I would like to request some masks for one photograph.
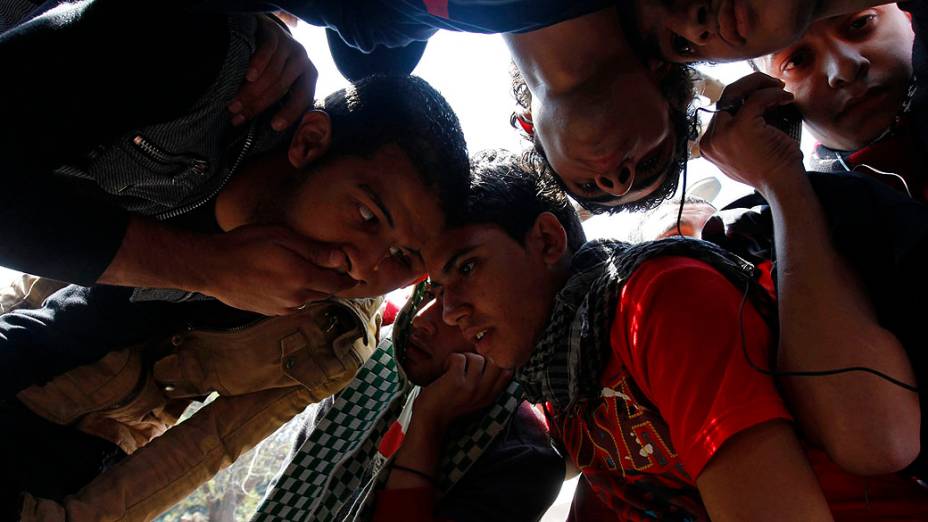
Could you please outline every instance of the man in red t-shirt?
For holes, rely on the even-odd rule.
[[[585,242],[581,226],[565,197],[546,178],[526,176],[513,157],[478,157],[466,215],[424,252],[430,275],[444,306],[444,319],[475,341],[477,351],[496,365],[517,370],[516,376],[530,400],[545,403],[554,431],[583,477],[574,508],[575,519],[665,520],[743,519],[754,520],[828,520],[834,515],[879,518],[902,514],[915,518],[928,516],[928,497],[914,484],[894,475],[854,479],[817,454],[809,461],[773,379],[755,368],[768,366],[771,331],[768,321],[774,303],[754,280],[753,268],[699,241],[675,239],[633,247],[614,242]]]

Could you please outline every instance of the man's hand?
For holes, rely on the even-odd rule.
[[[279,226],[245,226],[229,232],[208,237],[201,246],[203,261],[198,270],[203,278],[203,286],[197,290],[236,308],[255,311],[267,315],[283,315],[300,308],[308,302],[325,299],[336,293],[353,287],[358,283],[344,272],[349,268],[344,252],[329,245],[309,240],[285,227]]]
[[[244,226],[228,232],[208,236],[170,228],[160,223],[133,216],[118,253],[97,283],[137,287],[174,288],[206,294],[234,307],[267,315],[283,315],[298,309],[308,302],[323,299],[354,286],[358,283],[346,274],[348,261],[343,251],[330,245],[312,241],[283,226]]]
[[[414,417],[427,418],[437,427],[446,429],[455,419],[477,411],[490,405],[512,379],[512,372],[497,367],[480,355],[473,353],[455,353],[448,357],[446,370],[444,374],[421,391],[414,404]]]
[[[272,120],[271,125],[274,130],[282,131],[297,121],[313,102],[318,72],[307,56],[305,48],[298,42],[282,27],[267,16],[260,16],[257,33],[257,49],[250,62],[245,81],[236,97],[228,107],[233,114],[232,121],[234,125],[239,125],[261,113],[271,105],[284,97],[289,91],[289,96],[285,104]]]
[[[701,153],[730,178],[753,187],[766,196],[782,182],[789,182],[800,173],[804,176],[803,157],[798,143],[790,138],[787,134],[765,122],[764,113],[770,109],[793,102],[793,96],[782,89],[783,83],[762,73],[755,73],[738,80],[727,87],[718,102],[717,107],[733,107],[731,111],[723,111],[715,114],[700,142]]]

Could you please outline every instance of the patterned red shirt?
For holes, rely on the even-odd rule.
[[[668,257],[648,261],[640,266],[622,289],[611,333],[612,356],[601,376],[602,397],[577,404],[574,410],[561,415],[551,412],[553,429],[599,499],[622,520],[708,520],[693,481],[718,448],[733,435],[758,424],[777,419],[791,419],[771,380],[750,368],[742,352],[738,323],[742,293],[708,264],[688,258]],[[744,306],[744,327],[747,348],[753,360],[766,365],[770,332],[759,314],[749,303]]]
[[[727,440],[744,430],[769,421],[791,419],[772,379],[750,367],[744,349],[757,366],[767,367],[771,339],[768,325],[748,300],[741,311],[742,292],[706,263],[688,258],[665,257],[643,263],[623,288],[611,332],[612,356],[601,376],[602,397],[577,404],[573,411],[556,413],[548,409],[552,429],[584,476],[573,505],[572,520],[709,520],[694,482],[706,464]],[[896,475],[864,478],[846,474],[819,452],[809,450],[810,460],[837,519],[907,516],[901,519],[928,519],[928,496],[919,486]],[[743,315],[744,346],[738,320]]]

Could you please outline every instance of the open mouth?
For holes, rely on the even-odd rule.
[[[482,327],[480,328],[473,328],[469,329],[464,333],[465,337],[477,346],[484,343],[490,330],[490,327]]]

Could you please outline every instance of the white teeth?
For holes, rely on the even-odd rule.
[[[485,336],[486,332],[486,330],[479,332],[476,336],[476,340],[480,340]]]

